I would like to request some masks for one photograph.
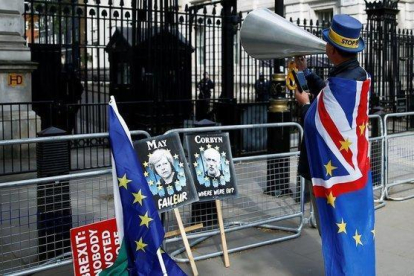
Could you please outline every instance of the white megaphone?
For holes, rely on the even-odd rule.
[[[303,29],[293,24],[284,18],[267,9],[258,9],[249,13],[242,24],[241,31],[241,44],[247,53],[254,58],[263,60],[268,59],[273,59],[315,54],[325,53],[325,48],[326,42]]]

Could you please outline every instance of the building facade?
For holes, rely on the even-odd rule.
[[[305,18],[322,21],[322,20],[329,21],[332,17],[333,14],[348,14],[355,17],[363,23],[366,23],[367,19],[366,12],[366,5],[364,0],[337,0],[333,1],[319,0],[285,0],[285,14],[286,18],[291,18],[295,20],[298,18],[303,19]],[[414,0],[400,0],[398,3],[398,8],[400,11],[397,17],[398,27],[402,29],[411,29],[414,27],[413,23],[414,17]],[[371,3],[375,1],[367,1]]]
[[[330,21],[334,14],[348,14],[355,17],[363,23],[366,23],[367,19],[365,9],[366,8],[364,0],[238,0],[238,11],[247,12],[259,8],[268,8],[274,11],[275,1],[284,1],[285,10],[284,12],[285,18],[290,19],[291,17],[293,21],[307,19],[318,20]],[[397,17],[398,27],[402,29],[410,29],[414,28],[414,0],[398,0],[398,8],[400,11]],[[189,0],[182,0],[182,4],[196,4],[212,1]],[[368,2],[373,2],[375,1],[368,0]],[[392,0],[384,0],[387,1],[394,1]]]

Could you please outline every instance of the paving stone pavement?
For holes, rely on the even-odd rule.
[[[305,225],[299,238],[285,241],[252,249],[230,254],[230,267],[225,269],[221,256],[196,262],[198,270],[200,275],[274,275],[283,276],[320,275],[324,274],[321,250],[321,242],[317,230]],[[378,276],[414,275],[414,213],[414,199],[403,201],[387,201],[386,206],[376,211],[376,262]],[[73,274],[71,266],[67,266],[45,272],[39,273],[34,275],[55,275],[64,276]],[[191,276],[191,270],[189,264],[185,263],[179,265]],[[247,231],[239,234],[238,239],[248,238],[251,233]],[[218,246],[211,243],[216,248]]]

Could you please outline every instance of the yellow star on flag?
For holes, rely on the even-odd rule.
[[[219,147],[217,146],[214,148],[218,151],[219,151]]]
[[[346,233],[346,224],[343,220],[343,217],[341,223],[337,223],[337,225],[339,229],[338,228],[338,233]]]
[[[181,162],[179,163],[179,167],[181,167],[182,168],[184,164]]]
[[[167,189],[173,189],[173,188],[170,184],[169,186],[168,184]]]
[[[140,226],[144,225],[148,226],[146,227],[149,228],[149,224],[153,219],[148,216],[148,212],[146,212],[144,216],[139,215],[139,216],[141,220]]]
[[[194,158],[198,158],[199,156],[199,154],[197,153],[193,155],[196,157]]]
[[[371,233],[373,234],[373,239],[375,239],[375,229],[374,229],[372,231],[371,229]]]
[[[151,180],[147,182],[149,183],[148,184],[151,186],[155,183],[153,182],[155,181]]]
[[[357,244],[363,245],[361,241],[361,239],[362,235],[359,235],[356,229],[355,235],[353,237],[354,241],[355,239],[356,245],[357,246],[359,245]]]
[[[347,153],[349,149],[349,148],[352,143],[347,137],[345,140],[346,141],[340,141],[341,146],[340,151],[345,150],[346,150]]]
[[[363,123],[359,126],[360,131],[360,135],[363,135],[365,131],[367,124]]]
[[[123,188],[128,189],[127,186],[128,183],[132,181],[132,180],[127,179],[126,174],[123,174],[125,175],[121,178],[118,178],[119,183],[119,187],[125,187]]]
[[[207,146],[208,149],[212,147],[209,143]]]
[[[158,190],[162,190],[164,188],[160,185],[158,185],[157,188]]]
[[[176,184],[174,185],[179,185],[180,183],[178,180],[174,182]]]
[[[199,148],[200,152],[204,151],[204,147],[201,147]]]
[[[193,163],[194,167],[197,167],[199,165],[197,164],[199,163],[195,162]]]
[[[331,191],[329,195],[327,195],[327,204],[329,204],[333,207],[335,208],[335,203],[336,197],[334,197],[332,193]]]
[[[151,153],[147,155],[150,159],[152,155],[152,154]]]
[[[145,249],[144,248],[148,245],[144,243],[143,242],[141,237],[139,241],[135,241],[136,245],[136,251],[137,251],[141,250],[145,252]]]
[[[226,156],[226,152],[223,151],[221,154],[224,158]]]
[[[178,159],[179,156],[176,154],[172,157],[174,157],[174,159]]]
[[[201,171],[197,171],[197,175],[201,175],[203,173]]]
[[[144,173],[145,178],[146,177],[150,176],[149,175],[149,174],[146,170]]]
[[[210,178],[206,176],[204,179],[206,181],[210,180],[208,179]]]
[[[139,193],[132,193],[134,197],[134,201],[133,204],[138,202],[142,207],[142,200],[146,198],[146,196],[142,194],[141,188],[138,192]]]
[[[338,168],[336,166],[335,168],[332,164],[331,160],[325,165],[323,166],[325,167],[327,172],[326,175],[326,176],[330,175],[328,176],[332,176],[333,169],[334,170]]]
[[[148,163],[145,161],[143,164],[143,165],[145,168],[148,167]]]

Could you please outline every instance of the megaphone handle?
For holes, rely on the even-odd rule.
[[[297,86],[296,82],[295,84],[295,79],[293,73],[291,72],[296,71],[297,71],[295,62],[294,61],[290,61],[288,66],[288,70],[286,78],[286,87],[290,90],[296,90]]]

